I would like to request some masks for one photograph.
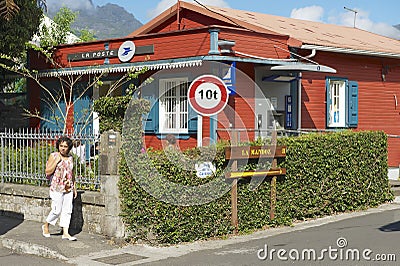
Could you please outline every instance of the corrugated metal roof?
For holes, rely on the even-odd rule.
[[[382,52],[400,54],[400,41],[356,28],[297,19],[283,17],[253,12],[232,9],[206,6],[211,10],[224,16],[247,23],[281,34],[287,35],[300,41],[304,44],[342,48],[347,48],[355,50],[362,50],[378,52]]]
[[[259,13],[228,8],[224,8],[208,6],[202,6],[181,1],[180,8],[191,10],[220,20],[230,24],[256,32],[290,36],[290,45],[310,48],[311,47],[316,48],[327,47],[332,51],[337,48],[336,52],[342,52],[374,55],[381,56],[389,56],[400,57],[400,41],[356,28],[310,21],[289,18]],[[177,8],[177,3],[157,17],[128,36],[131,37],[142,34],[145,34],[167,19],[176,14]]]

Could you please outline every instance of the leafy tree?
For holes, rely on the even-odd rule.
[[[32,39],[32,38],[37,31],[42,17],[42,10],[37,5],[37,0],[0,0],[0,52],[9,56],[12,57],[24,58],[26,49],[25,44]],[[19,85],[22,81],[18,81],[18,76],[4,69],[0,69],[0,73],[3,77],[0,82],[0,91],[7,91],[11,92],[16,91],[20,91],[21,87]],[[0,59],[1,63],[10,65],[14,62],[4,59]]]
[[[51,119],[46,118],[41,114],[39,110],[25,110],[27,116],[54,124],[60,131],[66,132],[67,122],[67,115],[74,104],[83,97],[91,89],[98,89],[103,83],[102,79],[111,74],[111,69],[104,69],[99,73],[90,75],[86,84],[82,87],[77,86],[83,78],[83,74],[72,74],[64,75],[62,72],[66,67],[60,65],[56,59],[54,59],[52,54],[45,51],[41,48],[37,46],[36,50],[47,58],[45,59],[57,68],[54,79],[58,80],[57,91],[52,87],[47,87],[40,74],[40,71],[33,69],[29,69],[24,62],[19,61],[15,58],[0,54],[0,67],[8,71],[13,72],[36,82],[44,93],[42,100],[48,107],[52,113]],[[144,74],[147,70],[145,68],[138,71],[133,67],[120,76],[107,91],[105,97],[111,96],[114,91],[125,84],[129,84],[128,87],[130,95],[136,92],[137,88],[132,81],[137,78],[140,74]],[[81,130],[84,131],[87,126],[91,116],[93,113],[93,109],[84,110],[86,114],[83,120],[79,121],[82,126]],[[14,62],[13,66],[6,65],[1,63],[1,59],[10,60]],[[64,110],[61,103],[66,103]],[[94,66],[91,68],[96,68],[99,66]],[[77,132],[78,134],[83,132]]]
[[[67,43],[67,39],[69,34],[71,34],[71,25],[75,20],[77,16],[78,12],[73,12],[66,7],[62,7],[57,13],[53,19],[53,21],[50,21],[50,25],[47,23],[43,23],[40,27],[39,31],[40,41],[40,47],[46,50],[49,50],[58,45],[62,44]]]
[[[80,40],[80,41],[85,42],[92,41],[96,40],[94,32],[89,30],[86,28],[81,30],[80,31],[80,32],[78,36]]]
[[[43,12],[37,5],[37,0],[0,0],[0,12],[2,12],[0,17],[0,52],[13,57],[20,57],[25,51],[25,43],[31,40],[34,35],[38,30]],[[4,14],[2,11],[5,3],[12,6],[11,1],[18,6],[13,8],[18,12],[10,13],[12,11],[7,11]],[[12,18],[6,14],[12,14]]]
[[[40,28],[39,32],[40,40],[40,47],[48,51],[52,49],[56,46],[62,44],[67,43],[69,38],[73,39],[73,42],[91,41],[95,40],[94,36],[94,32],[87,29],[83,29],[75,35],[79,36],[79,39],[72,35],[72,31],[71,26],[79,14],[79,12],[74,12],[66,7],[62,7],[57,13],[54,17],[52,23],[43,23]]]
[[[54,79],[58,79],[59,85],[56,89],[47,87],[43,81],[39,71],[28,67],[24,58],[0,52],[0,68],[9,73],[14,73],[21,76],[36,82],[44,93],[44,97],[41,99],[48,107],[52,111],[53,115],[50,119],[45,117],[37,110],[34,111],[26,110],[28,116],[55,124],[59,130],[66,131],[67,121],[67,115],[74,104],[86,94],[89,90],[98,88],[102,83],[102,78],[110,73],[110,69],[106,69],[96,74],[90,75],[88,82],[83,86],[77,87],[84,75],[73,74],[67,75],[62,74],[63,69],[70,67],[60,64],[53,55],[55,46],[65,43],[70,32],[72,24],[77,15],[67,8],[63,7],[57,14],[54,19],[54,23],[41,27],[39,31],[40,41],[40,48],[31,42],[28,46],[39,54],[57,70]],[[137,78],[139,74],[144,73],[146,70],[136,71],[133,67],[115,81],[106,94],[107,97],[116,89],[125,83],[129,83],[129,87],[132,92],[136,89],[131,80]],[[87,126],[93,110],[86,110],[85,121],[80,121],[83,126],[82,130]],[[85,41],[93,38],[93,34],[88,30],[83,30],[81,35]],[[17,16],[22,15],[22,7],[20,12]],[[61,103],[65,103],[65,109]],[[16,17],[10,21],[15,21]]]
[[[10,20],[19,12],[20,8],[14,1],[15,0],[0,0],[0,17],[8,21]],[[46,12],[47,12],[47,5],[46,0],[37,0],[37,3],[38,7],[42,9]]]

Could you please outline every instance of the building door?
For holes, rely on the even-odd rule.
[[[277,75],[277,74],[265,69],[265,67],[257,67],[255,73],[256,73],[255,78],[256,83],[255,86],[255,121],[256,137],[265,137],[270,136],[273,130],[285,129],[288,124],[286,120],[288,112],[287,107],[287,96],[292,95],[293,90],[296,86],[296,78],[288,75],[281,74]],[[294,104],[290,105],[291,119],[293,119],[294,113]],[[295,97],[291,97],[292,101]],[[293,123],[290,128],[292,128]]]

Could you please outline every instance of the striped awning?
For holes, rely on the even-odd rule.
[[[199,59],[191,60],[186,60],[178,59],[176,60],[173,59],[169,60],[164,60],[149,62],[132,63],[118,64],[107,65],[107,64],[96,66],[92,66],[69,68],[50,69],[38,72],[39,77],[53,77],[73,75],[82,75],[106,73],[123,73],[128,71],[135,70],[139,71],[146,67],[149,70],[155,70],[170,69],[190,67],[198,67],[202,65],[203,60]]]

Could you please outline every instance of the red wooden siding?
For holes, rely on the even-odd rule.
[[[236,86],[237,94],[234,99],[235,99],[235,121],[234,128],[251,129],[245,133],[241,134],[240,139],[242,141],[246,141],[254,139],[254,131],[251,131],[254,129],[255,113],[255,98],[254,91],[255,85],[253,80],[255,76],[254,70],[254,66],[251,64],[238,63],[237,66],[238,69]]]
[[[179,14],[180,18],[180,30],[184,30],[198,28],[210,25],[218,25],[229,26],[229,24],[225,23],[213,18],[197,13],[186,10],[184,10]],[[178,29],[177,16],[175,15],[163,23],[151,30],[150,33],[161,33],[166,32],[177,31]]]
[[[235,41],[235,45],[233,48],[234,51],[240,52],[261,57],[279,59],[287,59],[290,55],[287,49],[287,43],[288,39],[286,36],[282,36],[265,34],[254,33],[245,31],[239,31],[230,29],[226,29],[222,28],[219,34],[219,39],[222,39]],[[284,49],[284,50],[274,47],[278,46]],[[241,56],[239,53],[237,56]]]
[[[36,110],[40,112],[40,94],[41,89],[38,84],[34,81],[28,78],[27,83],[27,87],[29,88],[28,92],[29,98],[28,96],[29,102],[29,110],[32,112],[36,112]],[[29,121],[29,126],[32,128],[37,128],[37,130],[40,126],[40,120],[37,118],[30,118]]]
[[[313,128],[322,129],[326,128],[326,100],[325,77],[329,76],[333,76],[345,78],[358,82],[359,94],[359,122],[356,130],[383,130],[386,134],[400,135],[400,67],[394,67],[398,61],[394,60],[362,56],[317,52],[317,56],[313,59],[321,64],[329,65],[337,70],[337,74],[321,74],[303,73],[302,88],[302,128]],[[394,166],[398,166],[400,162],[400,151],[398,153],[400,141],[396,139],[389,139],[389,165]],[[382,66],[392,66],[386,76],[386,81],[382,81]],[[396,98],[399,97],[398,107],[396,105]]]
[[[145,147],[147,148],[151,147],[155,149],[161,149],[165,146],[164,145],[166,146],[165,140],[162,140],[158,139],[156,135],[145,135],[144,137]],[[184,150],[190,148],[196,147],[197,145],[197,139],[191,137],[187,140],[181,140],[177,139],[177,146],[180,148],[178,149]]]
[[[193,57],[191,56],[207,55],[210,48],[209,33],[205,28],[202,32],[196,31],[190,31],[179,34],[169,34],[151,37],[143,39],[134,40],[136,46],[154,45],[155,54],[147,55],[135,55],[130,62],[141,62],[176,58]],[[61,58],[64,66],[77,67],[100,65],[104,65],[104,59],[74,61],[69,63],[67,61],[68,54],[71,54],[84,52],[105,50],[104,43],[91,43],[84,47],[78,46],[69,46],[61,47],[57,52],[57,56]],[[124,41],[111,41],[109,45],[109,49],[118,49],[123,42]],[[110,64],[119,64],[121,63],[117,57],[110,58]]]

